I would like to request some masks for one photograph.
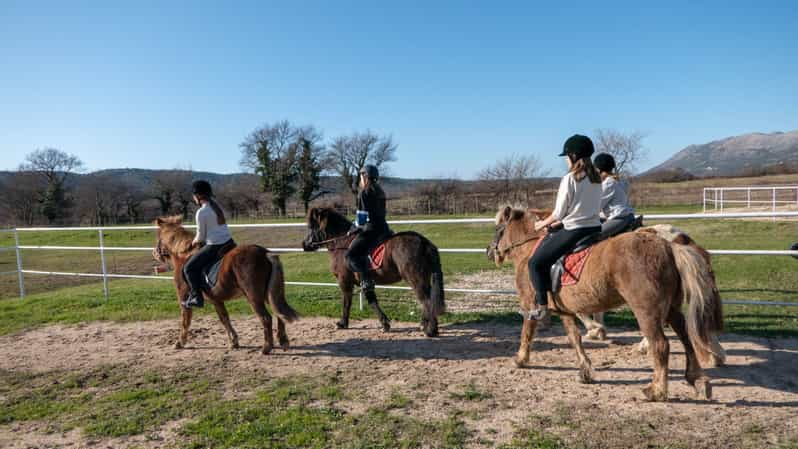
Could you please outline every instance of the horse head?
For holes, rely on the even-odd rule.
[[[158,228],[156,233],[157,239],[156,245],[153,250],[153,256],[155,260],[162,263],[166,263],[174,255],[191,252],[192,248],[193,235],[182,226],[182,216],[176,214],[175,216],[163,217],[157,218],[154,223]]]
[[[307,232],[302,244],[303,251],[314,251],[325,244],[330,243],[329,240],[346,235],[351,226],[350,221],[345,217],[332,208],[323,207],[309,209],[306,221],[307,227]]]
[[[507,205],[500,207],[496,215],[495,222],[495,230],[493,239],[491,243],[486,249],[486,254],[489,260],[493,261],[498,268],[502,265],[507,255],[514,249],[526,243],[539,238],[542,234],[534,230],[534,223],[536,218],[543,218],[547,212],[535,209],[525,210]]]

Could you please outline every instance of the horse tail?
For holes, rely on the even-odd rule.
[[[431,287],[430,291],[431,311],[433,317],[441,316],[446,310],[444,291],[444,283],[442,270],[439,253],[437,247],[427,240],[426,245],[426,258],[428,261],[428,266],[431,272]]]
[[[688,310],[686,319],[688,335],[699,359],[705,363],[718,365],[723,363],[725,355],[715,336],[723,329],[723,321],[722,304],[708,260],[694,247],[682,244],[671,244],[676,264],[681,280],[682,290],[685,300],[688,304]]]
[[[268,291],[268,299],[273,312],[286,322],[289,323],[296,321],[299,317],[298,313],[286,302],[285,295],[285,288],[283,267],[279,257],[275,254],[266,253],[266,257],[271,265],[271,273],[268,282],[267,293]]]

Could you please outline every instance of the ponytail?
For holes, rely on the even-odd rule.
[[[224,213],[222,209],[216,201],[214,197],[209,195],[196,195],[202,199],[206,200],[211,208],[217,216],[217,224],[222,225],[226,224],[226,218]]]
[[[584,178],[587,177],[591,183],[600,184],[601,180],[600,174],[589,157],[583,157],[574,162],[570,171],[572,173],[574,173],[574,177],[576,181],[580,181]]]

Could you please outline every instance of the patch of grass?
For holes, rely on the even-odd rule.
[[[492,398],[492,394],[489,392],[480,390],[473,382],[467,384],[463,387],[462,391],[458,392],[450,392],[450,396],[454,399],[470,401],[480,401]]]
[[[391,409],[402,409],[412,404],[412,400],[406,396],[401,393],[398,389],[392,390],[392,392],[386,405],[386,408]]]
[[[499,446],[499,449],[566,449],[568,448],[561,440],[557,438],[532,429],[525,429],[516,431],[514,436],[510,443]]]

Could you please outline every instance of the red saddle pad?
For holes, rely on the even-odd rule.
[[[568,255],[565,260],[565,269],[561,277],[561,285],[572,285],[577,283],[587,260],[592,250],[593,246],[591,246],[581,251]]]
[[[384,259],[385,243],[382,243],[376,247],[371,253],[370,257],[371,265],[370,270],[376,270],[380,268],[382,264]]]
[[[593,244],[585,249],[576,253],[569,254],[565,260],[565,269],[561,277],[561,286],[577,284],[585,264],[593,248]],[[534,246],[532,251],[533,255],[538,248],[543,239],[539,239]]]

